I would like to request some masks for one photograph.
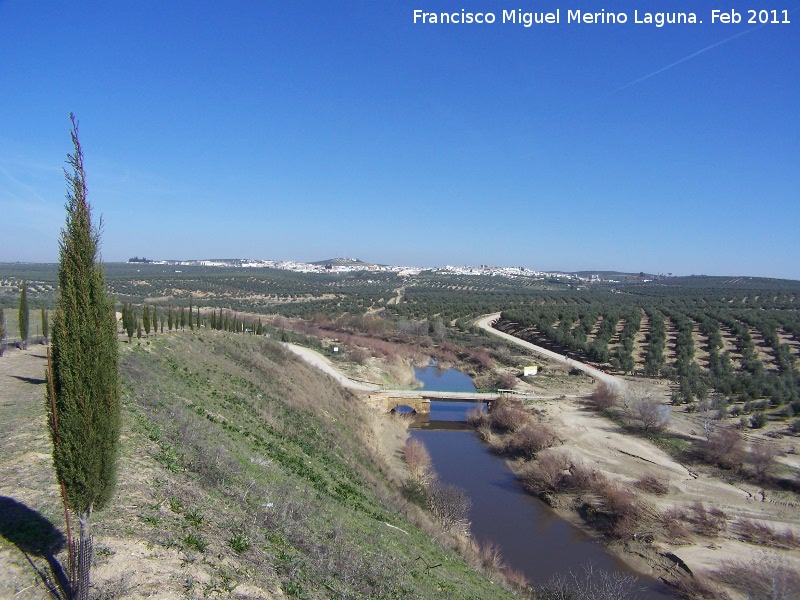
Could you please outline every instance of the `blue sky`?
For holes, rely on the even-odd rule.
[[[96,215],[103,214],[103,259],[240,257],[311,260],[340,256],[407,265],[494,264],[553,270],[613,270],[770,276],[800,279],[800,13],[794,0],[765,0],[757,8],[789,10],[790,24],[746,25],[748,3],[671,0],[343,0],[115,2],[0,0],[0,205],[3,261],[55,261],[66,188],[61,170],[69,147],[69,112],[80,120],[90,199]],[[491,25],[414,25],[412,10],[494,12],[498,21]],[[500,23],[503,9],[561,10],[562,23],[530,27]],[[634,23],[634,12],[694,11],[703,23],[660,27]],[[567,9],[626,12],[627,24],[567,24]],[[735,9],[743,15],[742,24],[711,24],[711,9]]]

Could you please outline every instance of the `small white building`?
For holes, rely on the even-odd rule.
[[[538,373],[538,366],[526,366],[524,367],[523,368],[523,377],[527,377],[536,376]]]

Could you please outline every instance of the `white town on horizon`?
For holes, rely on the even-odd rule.
[[[581,282],[603,281],[613,283],[619,282],[617,280],[604,278],[599,274],[584,276],[573,273],[534,270],[523,267],[463,266],[425,267],[382,265],[363,262],[357,259],[339,258],[311,263],[290,260],[284,261],[253,259],[172,260],[153,260],[133,258],[127,262],[153,265],[218,267],[229,268],[271,268],[303,273],[315,273],[338,274],[354,272],[392,272],[400,276],[413,276],[425,271],[445,274],[483,276],[498,276],[512,278],[526,277],[536,279],[553,277]],[[647,282],[653,280],[648,278],[640,281]]]

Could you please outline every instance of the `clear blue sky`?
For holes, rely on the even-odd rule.
[[[55,261],[66,190],[61,169],[70,146],[68,113],[74,112],[80,121],[91,204],[104,220],[103,259],[239,257],[314,260],[344,255],[377,262],[408,265],[493,264],[556,270],[612,270],[800,277],[800,13],[795,0],[753,2],[692,0],[444,0],[126,1],[112,2],[0,0],[0,209],[2,261]],[[495,12],[494,25],[414,25],[413,9],[461,11]],[[529,27],[500,23],[504,8],[543,11],[561,9],[562,23]],[[633,22],[635,11],[695,11],[702,24],[657,27]],[[626,11],[628,24],[567,24],[567,9]],[[748,26],[746,7],[788,10],[791,24]],[[711,24],[711,9],[738,9],[742,24]]]

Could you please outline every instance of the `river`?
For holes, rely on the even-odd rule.
[[[523,490],[517,483],[515,476],[502,459],[490,453],[475,433],[465,425],[466,412],[475,407],[476,403],[432,401],[430,422],[420,422],[420,428],[413,430],[411,435],[425,443],[441,481],[462,488],[471,499],[470,517],[472,533],[481,543],[490,540],[500,547],[505,563],[524,574],[535,584],[544,584],[556,573],[580,572],[584,565],[591,563],[595,568],[631,573],[624,563],[606,551],[604,547],[584,532],[561,518],[549,507]],[[415,369],[415,375],[425,389],[441,391],[476,391],[469,376],[452,369],[441,372],[434,367]],[[675,598],[663,584],[654,579],[639,575],[637,585],[642,588],[641,598],[662,600]]]

